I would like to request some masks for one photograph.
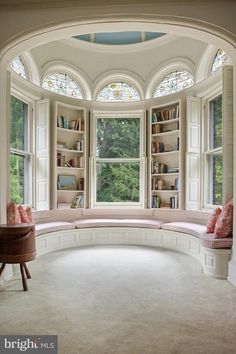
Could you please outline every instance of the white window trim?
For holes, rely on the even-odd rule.
[[[33,186],[35,185],[35,150],[34,146],[35,136],[34,131],[35,123],[35,111],[34,107],[35,105],[34,101],[30,99],[20,92],[16,92],[15,90],[11,90],[11,95],[20,100],[28,106],[28,112],[27,117],[28,121],[27,142],[27,150],[21,150],[10,148],[10,153],[27,157],[29,160],[28,185],[27,187],[28,201],[27,205],[34,207],[35,201],[35,191]]]
[[[99,112],[93,111],[93,119],[91,127],[91,140],[92,144],[91,146],[90,171],[91,181],[90,179],[91,187],[91,196],[90,196],[92,208],[108,208],[112,207],[121,208],[144,208],[144,203],[145,197],[144,195],[146,186],[145,173],[146,166],[145,149],[144,150],[145,144],[144,130],[145,124],[145,111],[121,112],[117,112],[113,111],[108,113],[109,112]],[[138,203],[132,202],[118,202],[114,203],[104,202],[96,202],[96,164],[97,160],[96,156],[97,134],[96,136],[97,124],[97,120],[103,118],[136,118],[140,119],[140,154],[139,158],[132,158],[126,159],[122,158],[112,159],[98,159],[99,161],[110,162],[140,162],[140,199]]]
[[[202,142],[203,149],[202,156],[202,182],[203,180],[202,187],[203,185],[202,192],[202,210],[212,210],[217,207],[220,205],[216,205],[208,203],[209,187],[209,167],[207,161],[208,157],[212,155],[212,156],[217,155],[223,155],[223,145],[220,147],[214,149],[210,149],[209,138],[210,111],[210,101],[219,96],[223,94],[221,90],[217,90],[209,96],[205,98],[203,110],[204,114],[202,115],[203,119],[202,125],[203,129]]]

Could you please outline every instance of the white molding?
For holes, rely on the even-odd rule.
[[[203,268],[203,273],[216,278],[226,279],[228,272],[228,262],[230,257],[231,251],[230,249],[210,249],[200,245],[200,240],[193,236],[173,231],[160,229],[130,228],[121,227],[111,228],[105,228],[77,229],[54,232],[42,235],[36,237],[36,243],[37,255],[39,256],[61,249],[83,246],[100,245],[131,245],[129,244],[135,245],[159,247],[178,251],[194,257],[200,262]]]
[[[91,82],[88,76],[79,68],[65,61],[54,60],[48,62],[43,65],[42,70],[41,85],[42,85],[44,78],[48,75],[55,72],[62,72],[67,73],[71,77],[78,83],[81,88],[83,97],[85,97],[83,99],[91,100],[92,97],[91,92],[92,92],[91,87]]]
[[[36,62],[35,62],[34,58],[30,52],[30,51],[26,50],[21,56],[23,60],[27,70],[29,78],[30,81],[35,84],[40,85],[40,78],[39,73]]]

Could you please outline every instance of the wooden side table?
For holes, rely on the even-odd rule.
[[[27,279],[31,279],[31,276],[25,263],[34,260],[36,256],[35,235],[35,226],[32,224],[18,224],[12,225],[4,224],[0,226],[0,263],[2,263],[0,270],[0,277],[6,264],[15,264],[19,262],[22,279],[23,287],[24,291],[28,291]]]

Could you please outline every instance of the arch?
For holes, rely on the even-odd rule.
[[[43,66],[42,70],[43,72],[40,84],[42,87],[43,80],[45,77],[51,73],[55,72],[57,73],[62,72],[67,74],[74,80],[78,83],[80,87],[82,92],[83,98],[90,100],[92,99],[91,90],[91,85],[90,80],[86,74],[80,69],[64,61],[60,61],[55,60],[48,62]]]
[[[35,84],[40,85],[40,79],[37,65],[33,57],[29,51],[24,51],[26,52],[22,53],[22,57],[27,68],[27,71],[29,75],[29,81]]]
[[[113,71],[106,72],[102,74],[95,80],[94,85],[94,89],[93,98],[96,100],[98,93],[107,85],[113,82],[122,82],[127,83],[127,84],[132,86],[137,92],[141,101],[144,97],[143,88],[144,85],[142,79],[136,75],[136,74],[126,70],[111,70]]]
[[[147,86],[146,93],[145,97],[148,99],[153,98],[153,94],[155,89],[157,86],[165,76],[174,71],[181,70],[183,70],[189,72],[194,78],[194,63],[190,60],[188,58],[178,57],[179,58],[172,59],[156,67],[149,75],[147,79]]]
[[[6,120],[8,109],[8,79],[7,68],[11,60],[20,53],[28,49],[53,41],[80,34],[84,34],[93,31],[134,30],[140,29],[142,31],[161,31],[167,33],[186,36],[186,29],[188,37],[203,41],[223,49],[231,58],[236,66],[236,41],[233,33],[215,24],[186,16],[178,16],[161,14],[161,15],[152,12],[143,14],[138,8],[135,14],[132,7],[124,10],[119,10],[119,14],[117,13],[108,15],[101,10],[97,16],[94,11],[82,14],[78,17],[68,13],[67,15],[54,11],[53,18],[45,20],[44,13],[39,13],[37,17],[38,22],[24,30],[20,31],[4,42],[1,48],[0,55],[0,80],[2,87],[0,91],[1,119],[0,139],[1,143],[0,168],[0,221],[5,223],[6,217],[7,185],[7,173],[8,169],[7,152],[7,124]],[[234,105],[234,114],[236,117],[236,105]],[[236,93],[234,90],[234,99],[236,102]],[[236,75],[234,72],[234,82],[236,79]],[[47,21],[45,25],[43,21]]]

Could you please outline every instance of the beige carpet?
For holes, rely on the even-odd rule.
[[[209,278],[201,274],[201,265],[194,258],[175,252],[159,249],[130,246],[97,246],[95,247],[81,248],[64,250],[46,255],[33,262],[30,269],[33,277],[29,282],[30,292],[21,292],[20,276],[0,288],[0,334],[57,334],[59,338],[59,354],[175,354],[179,353],[194,354],[236,354],[236,289],[225,281]]]

